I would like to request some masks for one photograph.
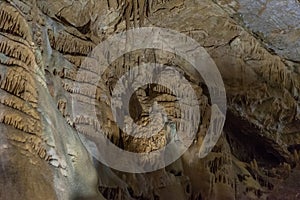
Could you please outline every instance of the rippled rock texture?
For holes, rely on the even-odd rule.
[[[299,174],[300,132],[300,2],[293,0],[267,0],[263,1],[237,0],[86,0],[71,1],[67,0],[1,0],[0,5],[0,175],[0,199],[108,199],[113,200],[128,199],[175,200],[226,199],[300,199]],[[201,124],[194,142],[185,154],[174,163],[165,168],[153,172],[142,174],[125,173],[113,170],[92,158],[80,140],[79,133],[91,139],[101,130],[115,145],[128,151],[139,152],[151,152],[164,146],[168,140],[165,129],[149,139],[138,139],[128,135],[119,129],[113,118],[110,103],[112,91],[120,77],[134,66],[149,62],[175,66],[188,80],[196,92],[200,104]],[[191,71],[183,60],[170,53],[147,49],[129,53],[115,60],[104,74],[98,74],[92,62],[78,74],[81,64],[97,44],[116,33],[144,26],[153,26],[172,29],[190,36],[205,48],[215,62],[225,83],[228,107],[224,130],[217,144],[205,158],[199,158],[198,153],[209,124],[212,107],[204,81]],[[159,85],[146,85],[137,90],[130,100],[130,115],[137,124],[143,125],[149,122],[149,108],[156,102],[165,108],[170,120],[175,122],[181,118],[176,98],[169,89]],[[85,112],[75,114],[71,102],[76,98]],[[101,83],[91,85],[89,80],[93,80],[102,75]],[[96,108],[97,117],[90,116],[91,108]]]

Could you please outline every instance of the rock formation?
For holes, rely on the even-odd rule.
[[[255,2],[247,0],[87,0],[0,0],[0,173],[0,199],[102,199],[117,200],[124,199],[175,200],[226,199],[300,199],[299,173],[300,135],[300,3],[296,1],[272,0]],[[171,89],[159,84],[148,84],[138,88],[130,98],[128,117],[142,128],[151,122],[149,111],[153,104],[163,107],[169,120],[158,133],[147,139],[134,137],[125,133],[114,120],[110,104],[114,88],[122,76],[137,65],[141,66],[146,63],[155,63],[175,67],[194,89],[199,103],[201,122],[194,142],[179,160],[164,168],[153,172],[139,174],[127,173],[112,169],[93,158],[83,144],[79,134],[93,141],[100,132],[119,148],[138,153],[149,153],[161,148],[169,142],[176,131],[176,126],[183,116],[177,99]],[[94,56],[89,53],[101,42],[115,34],[128,30],[151,26],[171,29],[187,35],[204,47],[217,65],[226,87],[227,107],[226,122],[219,141],[205,158],[199,158],[199,150],[210,123],[210,115],[213,109],[206,84],[199,75],[190,70],[189,63],[174,54],[153,49],[143,49],[128,53],[116,59],[103,74],[99,73]],[[167,68],[163,73],[171,78],[166,81],[176,84]],[[78,102],[80,112],[74,111],[73,100]],[[136,82],[126,83],[133,86],[140,81],[137,76]],[[126,130],[140,131],[128,126]],[[187,87],[181,83],[182,91]],[[90,115],[95,110],[96,115]]]

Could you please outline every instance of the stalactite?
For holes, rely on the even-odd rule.
[[[125,10],[125,14],[124,18],[125,16],[126,28],[129,29],[130,27],[130,21],[132,10],[133,9],[132,6],[132,0],[126,0],[126,5],[125,3],[126,8]]]
[[[126,23],[126,28],[129,29],[131,25],[131,18],[133,18],[133,23],[134,27],[142,27],[144,24],[145,18],[151,11],[152,4],[153,4],[151,0],[125,0],[124,4],[123,2],[123,7],[122,11],[120,15],[125,17],[123,17]]]
[[[30,82],[30,76],[25,73],[22,74],[24,75],[20,75],[20,72],[22,72],[22,70],[19,71],[12,68],[10,68],[6,74],[6,75],[0,82],[0,88],[21,98],[26,101],[35,102],[36,102],[37,98],[37,91],[36,91],[34,86],[32,86],[33,82]]]
[[[139,14],[138,7],[138,0],[133,0],[133,10],[134,14],[133,12],[134,22],[134,26],[135,28],[139,25],[137,24],[138,22],[138,12]]]
[[[22,99],[8,93],[2,90],[0,90],[0,103],[13,109],[23,112],[37,120],[41,119],[40,118],[38,113],[34,108],[36,107],[34,107],[27,102]]]
[[[140,26],[143,26],[145,17],[146,5],[148,3],[147,0],[139,0],[139,12],[140,22]]]
[[[0,103],[1,110],[4,111],[0,113],[0,122],[11,126],[17,129],[25,132],[28,133],[36,135],[40,135],[42,130],[41,131],[40,123],[31,117],[26,114],[23,113],[12,109],[8,107],[2,106]]]
[[[5,55],[15,59],[21,61],[26,64],[27,67],[25,69],[29,71],[34,71],[35,57],[31,50],[29,50],[26,46],[13,41],[7,39],[2,36],[0,36],[0,52],[4,53]]]
[[[26,21],[22,15],[13,7],[6,3],[1,2],[0,7],[0,31],[19,36],[30,43],[32,42],[32,39],[29,27]]]
[[[72,93],[73,94],[78,94],[83,95],[90,98],[91,99],[93,99],[100,100],[95,98],[97,97],[94,91],[96,91],[97,87],[90,84],[80,84],[80,87],[74,87],[74,85],[73,81],[67,81],[67,79],[64,79],[62,85],[64,89],[68,92]]]
[[[54,33],[54,31],[50,29],[49,28],[47,32],[49,38],[51,47],[64,54],[69,54],[73,55],[86,56],[90,53],[95,46],[94,44],[88,41],[86,41],[78,37],[76,37],[66,32],[62,32]]]
[[[298,150],[294,150],[294,156],[295,162],[299,162],[300,161],[298,152],[296,151]]]

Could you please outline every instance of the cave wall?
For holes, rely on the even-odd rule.
[[[291,12],[290,7],[299,8],[299,2],[278,4],[271,0],[264,3],[241,0],[104,0],[97,1],[87,0],[74,1],[46,0],[1,0],[0,5],[0,146],[0,199],[34,199],[229,199],[296,199],[300,189],[297,180],[299,176],[300,126],[300,103],[299,94],[300,88],[299,51],[299,41],[298,12]],[[78,132],[93,140],[101,126],[102,133],[119,147],[129,151],[140,152],[151,152],[166,145],[165,129],[150,139],[139,139],[129,136],[119,129],[113,118],[110,108],[110,98],[114,87],[121,76],[137,64],[141,64],[151,62],[174,66],[187,78],[195,90],[200,105],[201,125],[194,142],[184,155],[174,163],[164,168],[151,173],[135,174],[120,172],[109,168],[93,158],[84,147]],[[98,73],[91,57],[85,68],[81,69],[81,64],[93,49],[102,41],[114,34],[127,30],[146,26],[153,26],[172,29],[188,35],[204,47],[216,64],[225,83],[228,108],[224,130],[217,144],[206,158],[199,158],[198,153],[210,121],[211,104],[205,83],[195,74],[188,71],[188,64],[172,54],[149,49],[129,53],[117,59],[103,75]],[[180,110],[171,90],[159,85],[146,85],[136,91],[130,102],[130,115],[136,123],[143,124],[149,122],[149,108],[155,101],[165,107],[168,115],[173,122],[180,119]],[[85,109],[85,113],[74,113],[72,102],[76,98]],[[93,80],[102,75],[101,83],[91,84],[87,80]],[[93,107],[97,108],[97,119],[88,113]],[[274,9],[286,14],[283,20],[279,14],[274,14]],[[264,22],[270,19],[267,27]],[[109,99],[102,99],[103,94]]]

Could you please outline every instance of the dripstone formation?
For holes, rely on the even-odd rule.
[[[0,0],[0,199],[57,199],[164,200],[173,199],[177,200],[276,199],[300,199],[300,97],[300,1],[271,0],[267,1],[235,0],[68,0]],[[137,65],[141,66],[148,63],[156,63],[175,67],[194,89],[198,99],[201,122],[194,142],[181,158],[165,168],[150,173],[134,174],[121,172],[111,169],[92,157],[79,138],[79,133],[92,140],[99,134],[103,134],[119,148],[138,153],[149,153],[165,146],[170,139],[170,133],[176,132],[176,125],[182,117],[176,97],[170,88],[155,84],[147,84],[135,91],[130,100],[129,116],[137,125],[146,126],[149,122],[149,110],[154,103],[163,106],[169,120],[165,127],[150,138],[137,138],[123,132],[115,121],[111,108],[111,98],[114,87],[123,75]],[[143,49],[128,53],[115,60],[103,74],[99,73],[90,53],[100,42],[122,31],[150,26],[172,29],[191,37],[205,48],[218,67],[225,85],[228,106],[225,125],[220,139],[208,156],[199,159],[198,153],[210,123],[212,108],[209,92],[201,76],[190,71],[190,64],[172,53],[151,49]],[[79,101],[84,112],[74,112],[72,101]],[[82,68],[81,64],[88,56],[90,62]],[[161,71],[168,76],[169,70]],[[169,82],[175,81],[170,74]],[[99,79],[96,84],[89,81]],[[90,115],[95,108],[96,115]]]

